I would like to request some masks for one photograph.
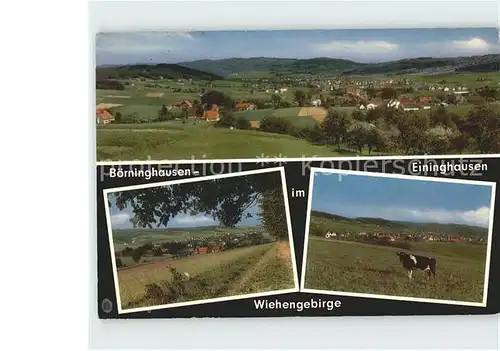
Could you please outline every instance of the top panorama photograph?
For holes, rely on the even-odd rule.
[[[500,154],[500,45],[497,28],[455,28],[444,29],[304,30],[103,33],[96,35],[96,143],[97,161],[233,159],[421,155]]]

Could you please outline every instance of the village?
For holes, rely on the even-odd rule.
[[[182,157],[247,158],[262,154],[292,157],[315,155],[329,157],[352,155],[405,155],[488,154],[498,151],[500,101],[499,72],[454,72],[446,74],[425,74],[416,73],[373,75],[354,75],[342,73],[314,74],[303,74],[268,72],[258,76],[227,76],[223,78],[171,78],[137,70],[113,80],[98,81],[96,92],[97,158],[111,160],[131,157],[178,158]],[[152,132],[160,129],[165,133],[175,130],[176,135],[166,138]],[[194,141],[205,143],[203,148],[193,148]],[[243,139],[248,147],[239,148]],[[138,136],[137,129],[145,130]],[[271,142],[268,134],[274,134]],[[484,125],[490,126],[486,131]]]
[[[452,235],[444,233],[426,232],[410,232],[406,233],[392,232],[350,232],[338,233],[334,231],[328,231],[325,235],[325,239],[350,240],[354,240],[358,241],[363,240],[369,241],[372,240],[377,240],[391,242],[404,241],[419,242],[423,241],[430,242],[468,243],[473,244],[481,244],[486,243],[486,237],[474,235],[469,236],[457,235]]]
[[[187,236],[182,240],[157,242],[153,243],[149,242],[141,245],[137,245],[136,240],[132,239],[130,243],[124,243],[122,249],[115,252],[117,267],[122,268],[142,263],[146,263],[163,259],[179,259],[194,255],[202,255],[230,250],[234,249],[270,243],[274,241],[260,229],[254,229],[239,233],[227,233],[200,238],[199,236]],[[133,263],[126,259],[131,258]],[[127,260],[131,263],[126,264]]]
[[[313,76],[297,77],[296,76],[251,79],[226,80],[223,91],[230,89],[241,90],[237,95],[242,98],[230,101],[231,106],[202,103],[203,97],[207,92],[219,89],[220,82],[195,82],[191,79],[181,79],[173,80],[160,77],[152,82],[141,77],[125,81],[124,86],[145,91],[145,98],[157,105],[162,102],[165,94],[153,90],[166,89],[178,96],[184,94],[187,98],[169,103],[166,98],[162,105],[169,111],[177,113],[177,119],[188,118],[209,121],[218,121],[220,117],[220,110],[231,111],[251,111],[264,108],[291,107],[295,105],[302,107],[317,107],[325,109],[332,107],[352,107],[361,110],[369,110],[377,108],[392,108],[407,111],[429,110],[434,106],[447,106],[470,105],[486,98],[494,98],[494,87],[482,86],[481,82],[491,80],[487,77],[478,77],[473,84],[447,83],[446,79],[431,83],[421,79],[415,80],[406,77],[373,79],[359,78],[358,79],[341,76],[329,78]],[[127,104],[125,100],[123,104],[102,102],[96,105],[97,124],[105,124],[115,122],[118,108]],[[115,100],[121,97],[118,95],[107,95]],[[200,99],[191,99],[194,94]],[[182,88],[187,85],[191,87]]]

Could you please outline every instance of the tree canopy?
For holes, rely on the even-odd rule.
[[[225,227],[235,227],[242,219],[248,209],[255,205],[259,205],[264,226],[270,234],[280,238],[287,238],[286,223],[281,223],[286,217],[282,188],[281,177],[278,172],[265,173],[245,176],[223,178],[143,189],[122,191],[113,194],[116,207],[121,210],[131,207],[134,215],[132,221],[134,227],[151,228],[155,225],[159,227],[166,227],[171,219],[180,214],[186,214],[195,215],[200,214],[209,215]]]

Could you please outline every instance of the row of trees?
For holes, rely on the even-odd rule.
[[[378,108],[366,111],[355,110],[351,115],[334,109],[329,109],[325,119],[319,124],[303,128],[294,126],[289,120],[278,117],[266,117],[261,120],[259,129],[266,132],[291,135],[295,137],[305,139],[313,143],[336,146],[339,150],[344,147],[362,153],[366,150],[370,153],[374,151],[385,153],[422,154],[445,154],[453,152],[462,153],[466,150],[471,152],[488,153],[500,152],[500,112],[491,104],[484,104],[473,107],[466,116],[450,113],[444,106],[433,109],[428,113],[409,111],[387,108]],[[235,119],[231,113],[226,113],[219,122],[219,126],[246,129],[250,128],[250,122],[243,119]]]

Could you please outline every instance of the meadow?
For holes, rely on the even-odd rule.
[[[241,130],[215,127],[211,124],[206,122],[188,123],[183,124],[179,121],[145,124],[110,124],[98,127],[96,133],[98,161],[112,160],[153,159],[214,159],[238,158],[273,157],[299,157],[303,155],[309,157],[319,156],[330,157],[355,155],[355,151],[349,152],[338,151],[330,146],[314,145],[305,140],[286,135],[261,132],[256,130]]]
[[[460,243],[434,242],[422,242],[412,243],[412,253],[435,257],[437,261],[437,278],[428,280],[424,272],[416,270],[411,281],[410,281],[396,254],[399,248],[346,241],[333,240],[317,237],[309,237],[305,279],[305,288],[329,291],[345,292],[406,297],[481,303],[483,298],[486,255],[486,245],[476,245]]]
[[[165,259],[128,268],[118,269],[118,281],[122,308],[126,309],[201,300],[288,289],[293,289],[295,285],[289,244],[285,242],[280,242],[235,249],[227,251],[196,255],[175,260],[171,259]],[[189,273],[189,279],[186,279],[185,273]]]

